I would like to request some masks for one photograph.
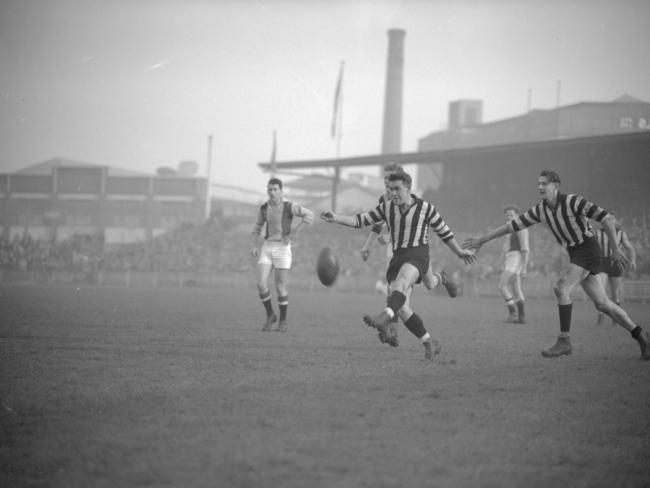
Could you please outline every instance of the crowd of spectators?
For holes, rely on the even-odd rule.
[[[251,223],[234,221],[218,218],[203,224],[187,224],[145,242],[139,242],[113,247],[106,246],[101,235],[75,235],[57,242],[35,239],[25,232],[22,236],[0,236],[0,268],[20,270],[38,269],[43,270],[95,268],[106,270],[214,273],[241,273],[252,272],[254,262],[249,253],[251,242]],[[375,248],[367,262],[361,260],[359,252],[368,234],[368,229],[361,230],[329,225],[316,220],[313,225],[304,229],[294,245],[293,273],[311,273],[318,253],[323,246],[330,245],[339,258],[342,274],[352,276],[382,276],[385,271],[385,248]],[[493,279],[503,266],[501,242],[497,241],[483,247],[478,262],[466,268],[433,234],[431,240],[431,255],[434,268],[456,272],[473,280]],[[554,241],[551,235],[539,226],[531,228],[531,255],[529,263],[529,275],[549,276],[558,273],[567,255]],[[650,277],[650,258],[646,250],[650,248],[650,235],[647,217],[630,219],[623,224],[637,253],[637,271],[630,276],[641,279]],[[458,242],[468,235],[455,228]]]
[[[0,235],[0,269],[17,270],[21,271],[30,270],[41,270],[72,269],[85,267],[102,259],[104,246],[103,239],[100,235],[75,234],[66,239],[58,240],[50,240],[36,239],[26,232],[12,237],[5,235]]]

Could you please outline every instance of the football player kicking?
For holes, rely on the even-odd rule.
[[[474,252],[462,249],[456,241],[453,234],[433,204],[425,201],[411,194],[412,181],[410,175],[403,171],[397,171],[389,176],[388,189],[389,199],[381,203],[374,209],[364,213],[352,215],[342,215],[327,211],[321,213],[321,219],[327,222],[358,228],[375,224],[385,222],[390,233],[393,253],[386,275],[389,291],[386,308],[376,316],[364,315],[364,322],[379,331],[388,343],[394,336],[394,328],[390,326],[392,317],[399,315],[407,328],[411,332],[421,341],[425,349],[425,360],[432,360],[440,351],[440,344],[430,336],[421,319],[410,307],[410,294],[415,284],[421,282],[429,267],[430,258],[428,240],[428,228],[432,227],[441,240],[460,258],[468,265],[476,259]]]
[[[386,261],[388,266],[392,257],[392,246],[387,245],[391,242],[390,233],[384,232],[385,227],[385,222],[382,222],[372,225],[371,230],[360,252],[363,262],[368,260],[371,250],[377,243],[381,245],[386,245]],[[442,284],[451,298],[456,297],[458,293],[458,283],[453,277],[443,270],[439,273],[433,272],[430,264],[426,273],[422,278],[422,282],[427,290],[434,291],[438,285]],[[381,204],[390,198],[388,187],[390,176],[399,171],[403,171],[403,167],[395,162],[388,162],[383,168],[383,174],[385,189],[385,193],[381,195],[378,203]],[[393,346],[398,346],[398,331],[397,327],[398,315],[395,315],[391,320],[390,328],[393,333],[391,333],[391,338],[387,341],[385,336],[379,333],[379,337],[382,342],[387,342]],[[390,292],[388,289],[388,284],[378,281],[375,288],[387,296]]]

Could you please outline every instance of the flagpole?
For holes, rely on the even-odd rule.
[[[342,134],[342,106],[343,92],[342,87],[345,62],[341,60],[338,79],[335,92],[334,107],[334,111],[332,123],[332,137],[336,137],[336,160],[340,159]],[[338,186],[340,179],[340,166],[337,164],[334,168],[334,176],[332,182],[332,190],[331,207],[332,211],[336,212],[337,202],[337,196]]]
[[[340,80],[341,86],[339,94],[338,106],[338,110],[337,115],[338,116],[337,123],[337,141],[336,156],[339,160],[341,151],[342,131],[342,119],[343,97],[343,75],[345,63],[344,61],[341,61],[341,71]]]
[[[212,143],[213,137],[211,133],[208,137],[207,145],[206,166],[206,185],[205,218],[207,220],[209,220],[211,215],[211,188],[212,166]]]
[[[276,162],[277,142],[276,131],[274,128],[273,132],[272,149],[270,161],[271,175],[272,178],[276,176],[276,171],[277,169]]]

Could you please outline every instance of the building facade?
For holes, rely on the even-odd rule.
[[[59,240],[67,238],[74,234],[103,235],[105,244],[117,244],[149,239],[183,223],[202,223],[206,217],[206,179],[193,177],[116,174],[108,167],[55,159],[18,172],[0,175],[0,226],[3,233],[9,236],[27,233],[35,238]]]

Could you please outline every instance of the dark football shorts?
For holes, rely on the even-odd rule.
[[[393,256],[391,260],[386,274],[386,278],[389,283],[395,280],[403,264],[408,263],[416,267],[420,274],[417,283],[421,282],[423,277],[428,271],[430,258],[428,245],[422,245],[411,248],[401,248],[393,252]]]
[[[570,262],[587,270],[592,274],[596,275],[600,273],[601,263],[601,251],[597,240],[595,237],[591,237],[579,244],[567,247]]]
[[[621,277],[623,273],[623,269],[613,258],[609,257],[603,257],[601,260],[600,272],[605,273],[610,277]]]

